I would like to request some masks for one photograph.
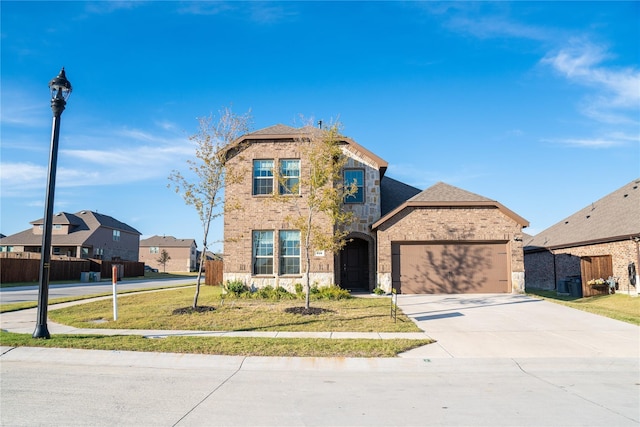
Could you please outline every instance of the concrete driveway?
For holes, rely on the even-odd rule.
[[[403,353],[402,357],[447,358],[578,358],[619,357],[638,358],[640,354],[640,330],[637,326],[522,295],[502,294],[476,294],[472,295],[398,295],[398,307],[437,343]]]

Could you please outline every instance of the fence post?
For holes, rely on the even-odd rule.
[[[114,264],[112,267],[112,278],[113,300],[113,315],[114,321],[117,321],[118,312],[117,303],[117,265]]]

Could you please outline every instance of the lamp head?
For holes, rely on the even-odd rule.
[[[72,89],[71,83],[67,80],[65,72],[64,67],[63,67],[58,75],[52,79],[49,83],[49,87],[51,92],[51,99],[62,99],[66,101],[71,93]]]

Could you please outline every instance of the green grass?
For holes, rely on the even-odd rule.
[[[152,339],[139,336],[68,335],[53,335],[49,340],[33,339],[29,334],[18,334],[1,331],[0,336],[0,345],[16,347],[21,346],[38,347],[133,351],[249,356],[314,357],[395,357],[399,353],[431,343],[431,340],[408,340],[404,339],[386,340],[358,339],[252,338],[224,337],[170,337],[159,339]]]
[[[395,323],[390,316],[390,298],[354,298],[336,301],[326,300],[313,300],[311,307],[326,309],[324,313],[317,315],[301,315],[284,312],[286,308],[303,306],[302,300],[221,299],[221,291],[219,287],[202,286],[198,305],[213,307],[213,311],[184,314],[173,314],[175,310],[191,306],[194,288],[185,288],[161,292],[138,293],[118,298],[118,320],[113,322],[113,309],[111,300],[103,300],[56,310],[49,310],[49,316],[52,321],[81,328],[188,330],[233,331],[350,332],[420,332],[419,328],[400,312]]]
[[[569,296],[557,295],[556,291],[541,290],[535,289],[527,289],[527,293],[559,304],[626,322],[636,325],[640,325],[640,297],[631,297],[624,293],[619,293],[611,295],[607,295],[578,298]]]

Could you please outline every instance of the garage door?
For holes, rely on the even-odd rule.
[[[392,273],[393,287],[400,293],[409,294],[438,293],[510,293],[508,276],[507,247],[505,242],[495,243],[475,243],[458,242],[447,244],[407,243],[392,244]]]

